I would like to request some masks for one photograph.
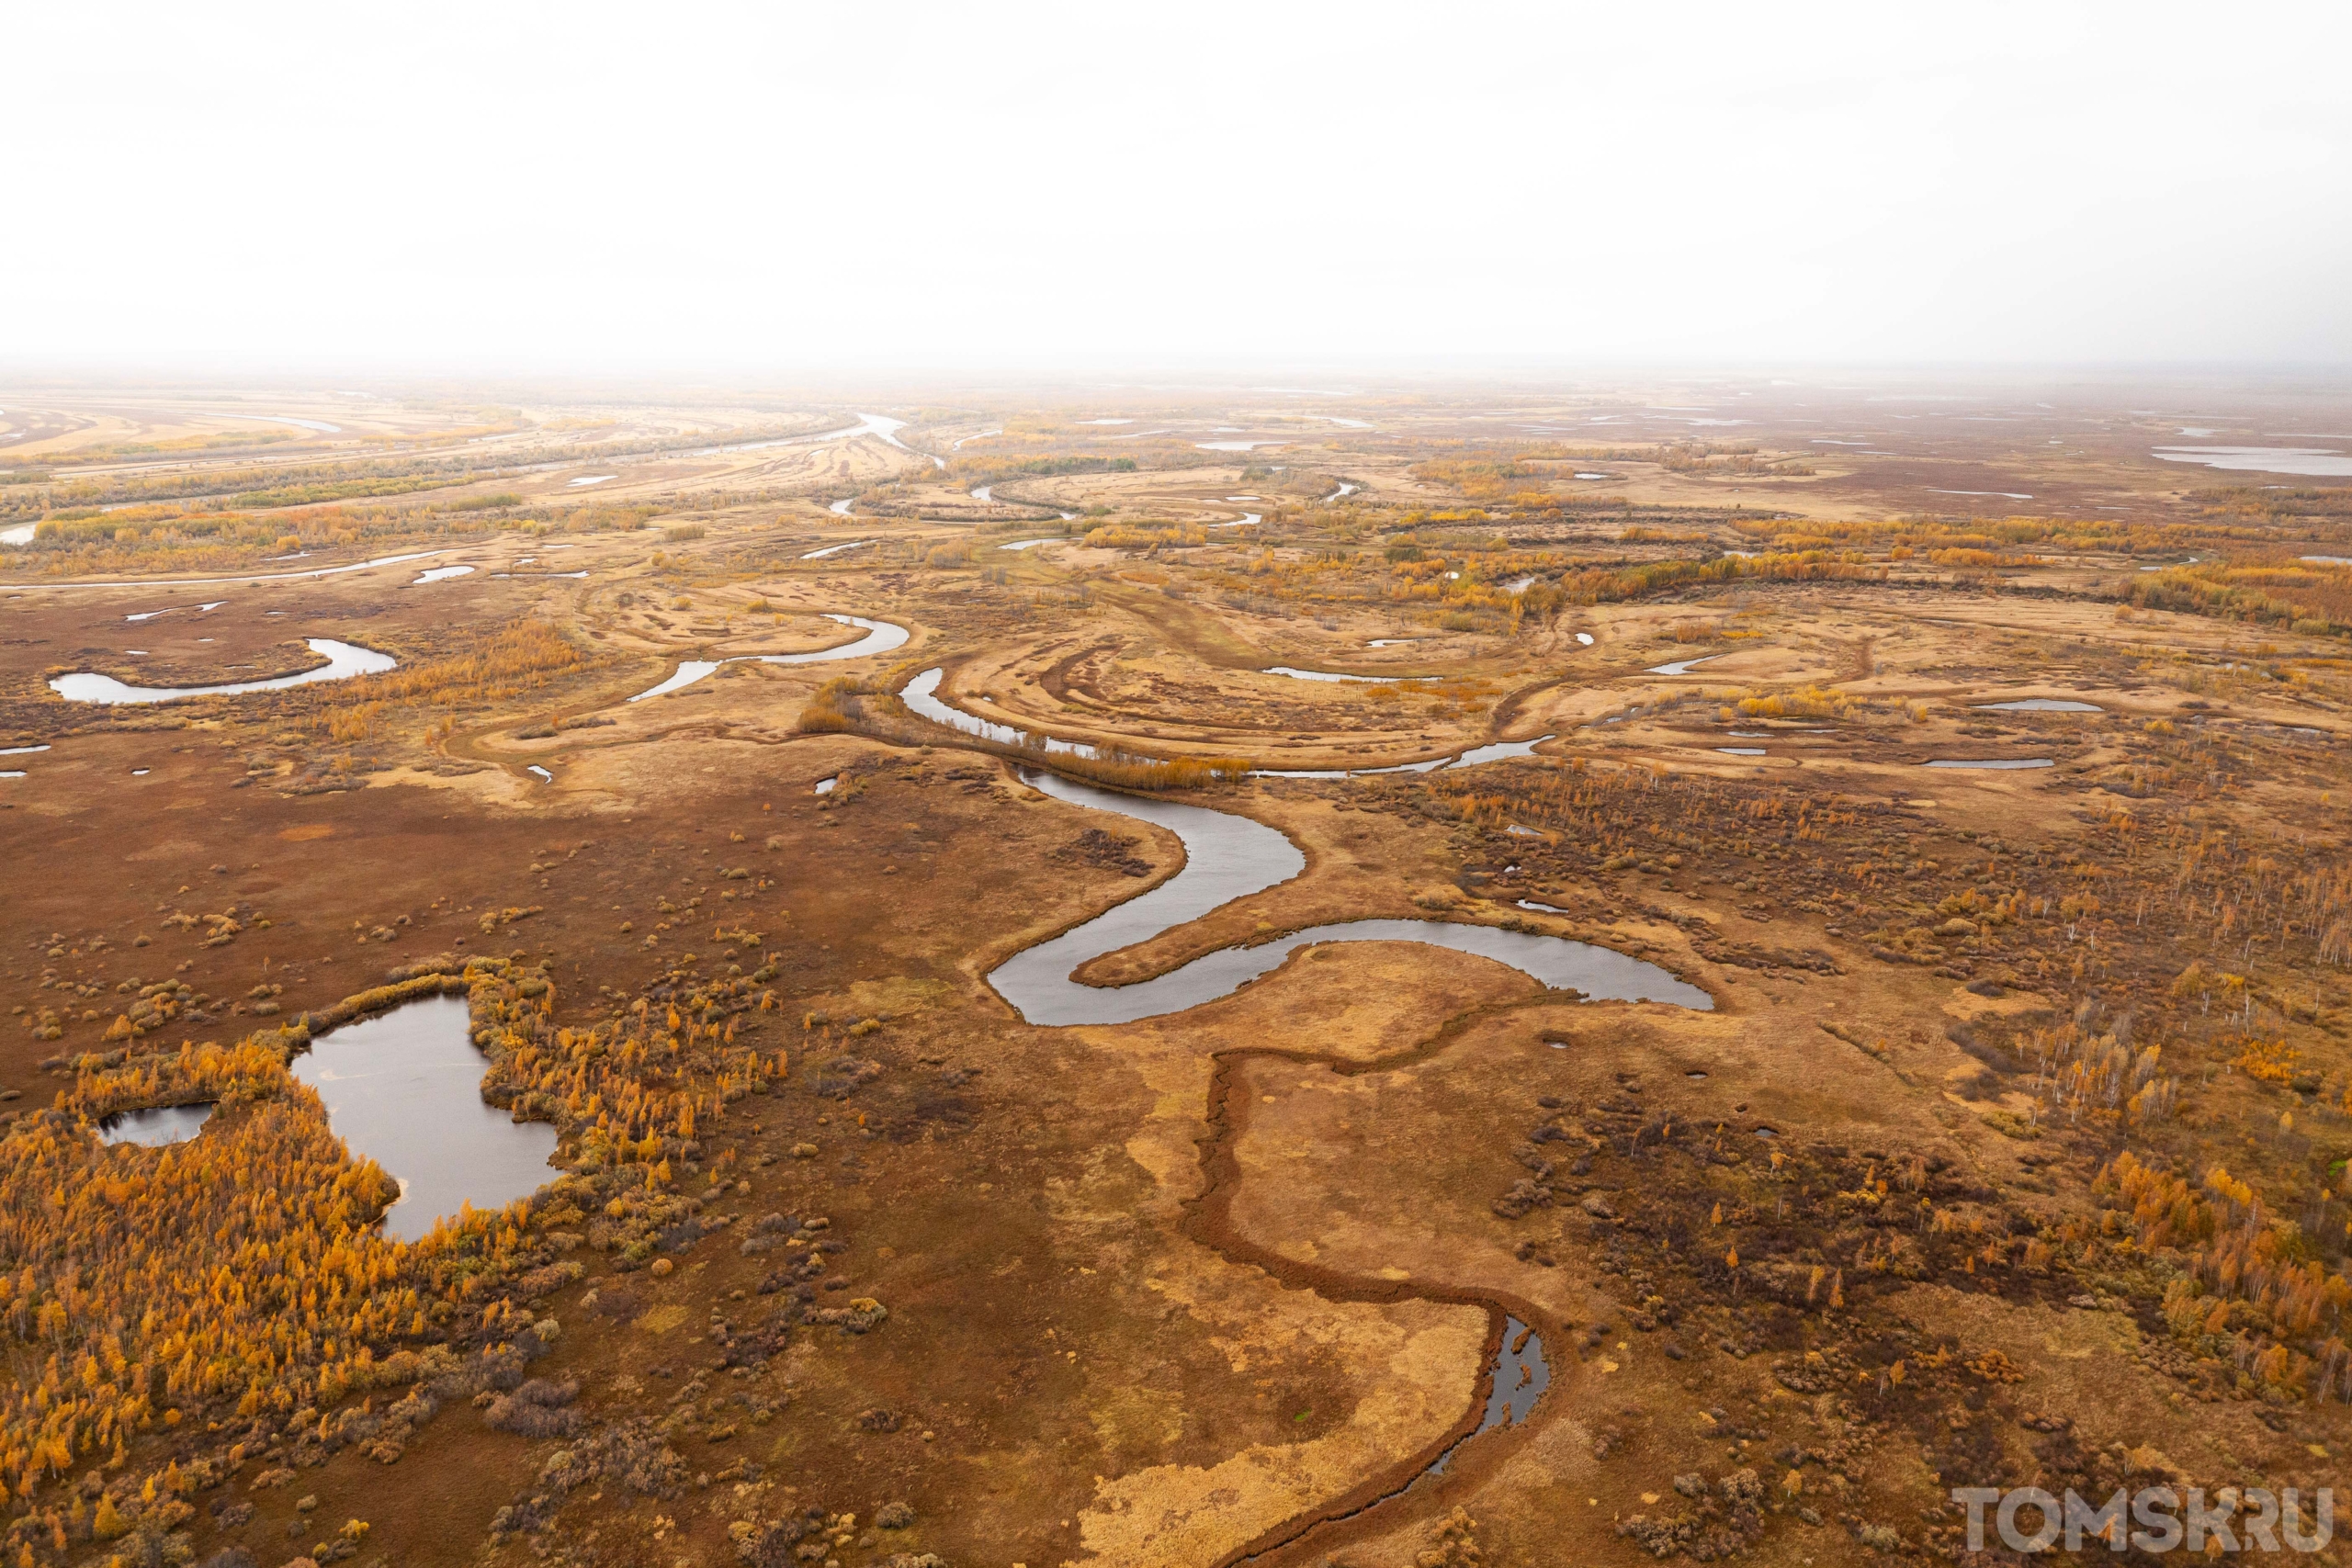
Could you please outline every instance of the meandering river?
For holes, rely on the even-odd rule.
[[[1024,771],[1023,782],[1057,799],[1168,828],[1185,845],[1186,863],[1177,876],[1067,932],[1023,951],[989,972],[989,982],[1029,1023],[1054,1025],[1124,1023],[1170,1013],[1223,997],[1279,966],[1295,950],[1321,943],[1355,941],[1416,942],[1487,957],[1519,969],[1549,987],[1576,989],[1590,999],[1656,1000],[1703,1010],[1713,1009],[1712,996],[1657,965],[1600,947],[1537,933],[1452,921],[1376,919],[1317,925],[1260,945],[1219,949],[1148,980],[1107,988],[1073,980],[1072,972],[1098,957],[1137,944],[1230,902],[1286,882],[1306,868],[1302,852],[1281,831],[1237,814],[1106,790],[1041,771]]]

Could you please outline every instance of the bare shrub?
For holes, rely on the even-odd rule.
[[[484,1420],[493,1428],[532,1438],[571,1436],[580,1428],[582,1420],[578,1411],[566,1408],[578,1394],[578,1383],[569,1381],[560,1383],[535,1377],[495,1401],[487,1411]]]

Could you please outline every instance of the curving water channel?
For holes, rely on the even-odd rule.
[[[1186,860],[1176,876],[1063,934],[1023,950],[989,973],[988,982],[1029,1022],[1052,1026],[1123,1023],[1172,1012],[1230,994],[1306,945],[1340,941],[1414,941],[1495,958],[1556,989],[1573,987],[1588,999],[1652,999],[1711,1010],[1711,996],[1659,967],[1606,949],[1529,932],[1429,920],[1368,919],[1317,926],[1257,947],[1220,949],[1148,980],[1104,988],[1074,980],[1076,969],[1300,874],[1306,858],[1285,834],[1238,814],[1113,792],[1042,772],[1023,770],[1023,781],[1057,800],[1150,822],[1179,836]],[[1481,1374],[1487,1393],[1476,1425],[1364,1502],[1294,1517],[1255,1548],[1222,1561],[1246,1563],[1294,1544],[1317,1529],[1361,1516],[1443,1473],[1464,1446],[1499,1427],[1527,1423],[1552,1378],[1540,1334],[1501,1303],[1487,1301],[1487,1311],[1502,1320],[1493,1361]],[[1219,1125],[1223,1074],[1211,1092],[1211,1126]],[[1238,1258],[1261,1251],[1235,1236]],[[1221,1156],[1204,1153],[1204,1168],[1215,1169]],[[936,671],[923,696],[935,705]],[[1352,1281],[1331,1280],[1346,1300]]]
[[[1148,980],[1107,988],[1073,980],[1072,972],[1097,957],[1135,945],[1232,901],[1279,885],[1304,871],[1305,856],[1281,831],[1237,814],[1116,793],[1042,772],[1023,772],[1023,781],[1054,798],[1150,822],[1175,833],[1186,849],[1186,865],[1170,880],[1057,937],[1026,949],[989,973],[988,982],[1030,1023],[1056,1026],[1125,1023],[1180,1010],[1221,998],[1276,968],[1295,950],[1322,943],[1355,941],[1416,942],[1482,956],[1510,965],[1553,989],[1575,988],[1589,999],[1660,1001],[1708,1011],[1712,996],[1657,965],[1607,949],[1537,933],[1439,920],[1376,919],[1317,925],[1257,946],[1219,949]]]
[[[174,588],[195,586],[230,585],[270,581],[307,580],[409,563],[450,553],[447,548],[381,557],[341,566],[299,570],[214,578],[141,580],[101,580],[20,584],[0,584],[0,588],[12,592],[42,589]],[[300,554],[279,559],[300,558]]]
[[[310,650],[329,660],[326,664],[291,675],[254,681],[193,687],[135,687],[96,672],[76,672],[51,679],[48,684],[66,701],[112,705],[163,703],[195,696],[237,694],[387,672],[398,666],[391,655],[327,638],[310,638],[305,640]]]
[[[2080,713],[2097,713],[2104,711],[2098,705],[2071,699],[2032,698],[1976,705],[1977,711]]]
[[[1497,742],[1467,750],[1445,764],[1448,768],[1474,766],[1511,758],[1521,758],[1532,755],[1536,747],[1555,738],[1551,733],[1526,741]]]
[[[1688,673],[1692,667],[1726,656],[1722,653],[1673,661],[1646,669],[1644,672],[1669,676],[1679,676]]]
[[[889,446],[910,453],[914,450],[897,438],[896,433],[909,422],[873,413],[859,413],[857,423],[824,431],[718,446],[688,453],[695,457],[784,447],[845,442],[871,434]]]
[[[1050,736],[1039,738],[1015,727],[985,719],[950,705],[936,694],[944,671],[935,667],[915,675],[898,694],[904,706],[919,716],[964,733],[1001,744],[1026,748],[1040,747],[1046,755],[1071,755],[1091,760],[1099,755],[1098,749],[1090,743],[1063,740]],[[1402,773],[1423,773],[1531,755],[1538,745],[1555,738],[1549,733],[1527,741],[1494,743],[1471,749],[1460,754],[1411,762],[1357,769],[1302,770],[1255,769],[1248,776],[1330,780]],[[1335,680],[1367,678],[1311,675],[1307,677]]]
[[[1467,750],[1456,756],[1443,756],[1419,761],[1355,769],[1303,770],[1253,769],[1249,776],[1261,777],[1334,780],[1408,773],[1427,773],[1533,755],[1536,747],[1555,738],[1552,732],[1525,741],[1494,743]]]
[[[826,619],[864,629],[868,635],[853,642],[829,649],[796,654],[739,656],[720,660],[685,660],[661,683],[628,699],[632,703],[674,692],[707,677],[724,664],[747,661],[781,665],[794,665],[862,657],[887,652],[904,645],[910,635],[907,628],[891,623],[874,621],[852,615],[826,613]]]
[[[949,705],[936,695],[944,670],[935,667],[915,675],[898,694],[905,707],[922,716],[961,732],[1001,744],[1024,747],[1033,744],[1029,732],[978,717]],[[1088,743],[1059,740],[1049,736],[1042,739],[1042,749],[1049,754],[1068,754],[1091,759],[1098,755],[1095,748]]]
[[[286,415],[266,415],[227,412],[209,414],[209,417],[231,421],[278,424],[325,434],[339,434],[343,427],[331,423]]]
[[[1317,682],[1353,682],[1386,684],[1401,682],[1439,680],[1442,677],[1421,675],[1375,675],[1323,671],[1283,665],[1265,668],[1261,672]],[[1369,645],[1375,647],[1385,646],[1387,641],[1407,639],[1384,639]]]
[[[1606,949],[1533,933],[1428,920],[1369,919],[1314,927],[1258,947],[1220,949],[1148,980],[1108,988],[1084,985],[1071,975],[1094,958],[1135,945],[1239,898],[1285,882],[1304,871],[1305,856],[1280,830],[1238,815],[1159,799],[1123,795],[1041,772],[1023,770],[1023,780],[1053,798],[1153,823],[1177,834],[1186,852],[1185,865],[1173,878],[1072,930],[1019,953],[989,973],[988,982],[1029,1022],[1052,1026],[1125,1023],[1222,998],[1277,965],[1298,948],[1326,942],[1377,940],[1420,942],[1498,959],[1555,988],[1575,987],[1589,999],[1657,999],[1703,1010],[1712,1009],[1712,997],[1657,966]],[[1539,1333],[1506,1304],[1487,1300],[1486,1309],[1501,1322],[1493,1360],[1480,1377],[1487,1394],[1476,1425],[1362,1503],[1295,1516],[1250,1550],[1220,1561],[1247,1563],[1294,1544],[1317,1529],[1362,1516],[1444,1473],[1463,1447],[1500,1427],[1525,1424],[1551,1382],[1551,1369]],[[1238,1258],[1272,1264],[1252,1243],[1212,1231],[1210,1243]],[[1356,1282],[1335,1275],[1307,1286],[1349,1300]],[[1225,1080],[1221,1070],[1209,1103],[1212,1128],[1220,1126]],[[1214,1172],[1228,1153],[1204,1152],[1204,1168]],[[1216,1213],[1227,1212],[1215,1195],[1220,1179],[1212,1176],[1210,1203]]]
[[[1921,764],[1929,769],[1952,770],[2027,770],[2054,767],[2054,761],[2047,758],[2024,759],[1934,760]]]
[[[401,1197],[384,1214],[386,1235],[413,1242],[469,1203],[478,1209],[495,1209],[532,1192],[559,1174],[548,1163],[559,1141],[555,1128],[546,1122],[520,1122],[482,1100],[480,1089],[488,1061],[472,1043],[469,1007],[463,997],[431,997],[322,1033],[288,1065],[294,1076],[320,1094],[334,1130],[356,1155],[372,1158],[400,1184]]]

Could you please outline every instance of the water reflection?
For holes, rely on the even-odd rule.
[[[1461,1440],[1464,1443],[1498,1426],[1522,1424],[1547,1388],[1551,1373],[1540,1337],[1527,1325],[1507,1314],[1504,1333],[1494,1361],[1492,1387],[1478,1427]],[[1462,1444],[1457,1442],[1430,1466],[1423,1475],[1441,1475]]]
[[[1230,902],[1288,880],[1304,869],[1304,856],[1285,835],[1253,819],[1202,807],[1119,794],[1040,772],[1023,772],[1023,782],[1057,799],[1148,821],[1175,832],[1186,849],[1185,868],[1167,882],[1057,937],[1026,949],[989,974],[989,982],[1028,1022],[1049,1025],[1123,1023],[1176,1011],[1226,996],[1277,967],[1296,949],[1328,942],[1411,941],[1487,957],[1519,969],[1547,987],[1576,989],[1590,999],[1657,1000],[1703,1010],[1713,1008],[1710,994],[1659,967],[1611,950],[1537,933],[1447,921],[1381,919],[1317,925],[1257,946],[1220,949],[1148,980],[1114,987],[1088,986],[1071,978],[1072,972],[1096,957],[1134,945]]]
[[[918,716],[964,733],[1001,744],[1025,748],[1039,744],[1047,755],[1071,755],[1092,760],[1100,754],[1091,743],[1063,740],[1050,736],[1033,738],[1030,731],[986,719],[948,704],[937,694],[944,671],[935,667],[915,675],[898,694],[903,705]],[[1491,743],[1453,756],[1373,768],[1306,770],[1253,769],[1248,776],[1258,777],[1332,780],[1392,773],[1432,772],[1442,768],[1469,766],[1532,754],[1535,747],[1555,737],[1549,733],[1528,741]],[[1277,667],[1267,673],[1305,674],[1308,679],[1342,680],[1369,678],[1316,674]]]
[[[1385,684],[1406,681],[1428,681],[1440,679],[1434,676],[1388,675],[1372,675],[1323,671],[1280,665],[1266,668],[1262,672],[1311,682],[1358,682]],[[1385,646],[1382,642],[1371,646]]]
[[[2352,477],[2352,455],[2327,449],[2234,446],[2157,447],[2153,455],[2160,460],[2202,465],[2219,470],[2275,472],[2312,477]]]
[[[102,1119],[97,1126],[101,1142],[109,1145],[130,1144],[148,1147],[164,1146],[194,1138],[210,1118],[217,1106],[212,1102],[148,1108],[119,1112]]]
[[[851,643],[808,652],[779,655],[750,655],[718,660],[686,660],[659,684],[628,699],[635,702],[670,694],[707,677],[725,663],[748,662],[791,665],[850,659],[890,651],[905,644],[910,634],[902,626],[851,615],[828,613],[824,618],[865,630],[868,635]]]
[[[1029,733],[1013,727],[989,721],[950,705],[936,694],[944,674],[943,669],[935,668],[922,671],[911,680],[899,693],[902,705],[916,715],[965,733],[1006,745],[1023,746],[1030,744]],[[1094,758],[1097,750],[1088,743],[1065,741],[1046,736],[1042,743],[1046,753]]]
[[[113,705],[161,703],[194,696],[241,694],[287,688],[314,682],[386,672],[397,667],[397,660],[390,655],[328,638],[309,638],[306,647],[327,659],[327,664],[291,675],[264,680],[195,687],[134,687],[96,672],[78,672],[51,679],[49,685],[67,701]]]
[[[489,1063],[472,1043],[469,1007],[461,996],[420,999],[322,1034],[289,1065],[295,1077],[319,1092],[335,1134],[356,1154],[372,1158],[401,1184],[401,1198],[385,1213],[385,1233],[399,1239],[416,1240],[465,1204],[493,1210],[536,1190],[559,1174],[548,1164],[558,1143],[555,1128],[544,1122],[520,1122],[481,1100],[481,1084]]]
[[[2047,712],[2070,713],[2097,713],[2105,711],[2097,705],[2075,700],[2042,698],[2034,698],[1987,704],[1974,705],[1979,711]]]
[[[2048,768],[2054,765],[2053,759],[2032,759],[1968,760],[1940,760],[1928,761],[1922,765],[1931,769],[1952,770],[2021,770]]]

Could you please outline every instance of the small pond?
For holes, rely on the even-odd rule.
[[[468,1202],[478,1210],[494,1210],[533,1192],[560,1174],[548,1164],[558,1143],[555,1128],[545,1122],[519,1122],[481,1100],[481,1088],[489,1062],[472,1043],[469,1008],[464,997],[446,996],[419,999],[322,1034],[289,1065],[294,1077],[320,1093],[334,1130],[356,1155],[372,1158],[401,1185],[401,1198],[384,1215],[386,1235],[413,1242]]]
[[[216,1107],[213,1102],[198,1103],[141,1109],[115,1113],[101,1120],[97,1127],[101,1142],[109,1145],[130,1144],[148,1147],[160,1147],[194,1138],[210,1118]]]

